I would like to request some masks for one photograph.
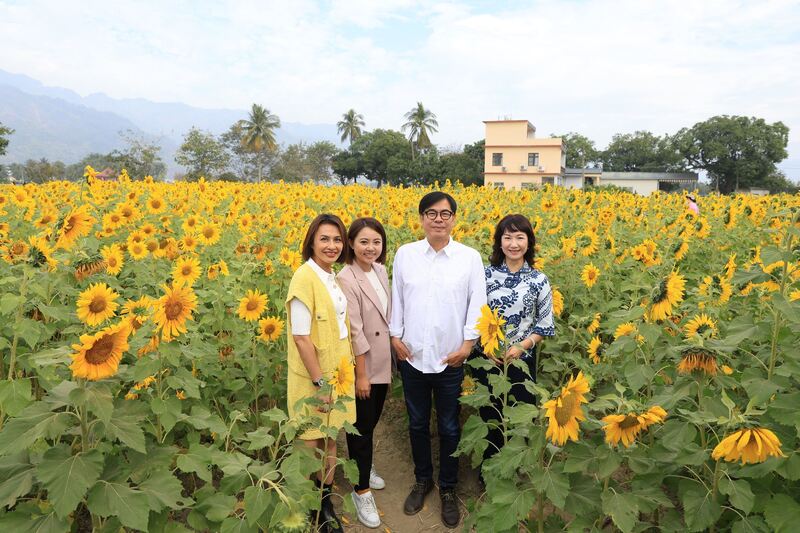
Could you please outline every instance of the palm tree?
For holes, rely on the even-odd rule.
[[[337,123],[338,133],[341,133],[341,141],[343,142],[347,139],[349,139],[349,144],[352,144],[354,140],[361,136],[362,132],[361,128],[365,126],[363,116],[351,108],[350,110],[342,115],[342,120]]]
[[[404,115],[406,122],[402,127],[403,131],[408,130],[408,134],[412,147],[412,159],[414,158],[415,152],[415,147],[418,149],[424,149],[432,146],[428,132],[437,132],[438,124],[435,114],[429,110],[425,109],[422,103],[418,101],[417,106]]]
[[[250,112],[249,119],[240,121],[240,125],[243,133],[241,143],[244,148],[253,152],[274,151],[277,147],[274,130],[280,127],[280,120],[278,116],[271,114],[269,110],[257,104],[253,104]],[[258,181],[260,182],[262,178],[262,167],[259,163],[258,170]]]

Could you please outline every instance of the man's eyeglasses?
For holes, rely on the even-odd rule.
[[[432,209],[426,211],[423,213],[427,219],[433,221],[439,216],[440,216],[443,221],[449,220],[454,214],[454,213],[448,210],[438,211]]]

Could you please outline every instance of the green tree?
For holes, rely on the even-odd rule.
[[[363,152],[363,167],[365,176],[376,181],[379,187],[385,183],[394,185],[407,184],[409,180],[410,144],[401,132],[379,129],[362,136],[356,141],[356,145],[361,144],[360,148]]]
[[[684,169],[684,162],[674,145],[671,138],[667,135],[660,137],[646,131],[637,131],[631,134],[614,134],[611,142],[601,156],[604,171],[643,171],[656,172],[679,171]]]
[[[412,154],[412,160],[415,156],[415,152],[432,147],[429,132],[438,132],[438,124],[435,113],[425,108],[421,102],[416,103],[418,104],[403,116],[406,120],[402,127],[402,131],[408,131],[408,137],[411,144]]]
[[[5,155],[7,147],[9,143],[9,139],[7,137],[14,133],[14,130],[7,127],[0,123],[0,155]]]
[[[337,124],[338,133],[341,133],[341,141],[343,142],[347,139],[349,139],[349,144],[352,145],[353,141],[362,135],[362,129],[365,125],[363,118],[364,117],[352,108],[342,115],[342,119]]]
[[[156,143],[138,135],[129,129],[126,133],[120,133],[126,147],[110,152],[109,157],[112,163],[111,168],[119,173],[123,168],[127,170],[132,179],[142,179],[146,176],[152,176],[157,179],[163,179],[166,174],[166,166],[160,156],[161,147]]]
[[[212,135],[197,128],[193,127],[185,136],[182,144],[176,154],[175,161],[179,164],[189,169],[185,179],[192,181],[196,180],[203,176],[210,179],[215,179],[226,170],[230,158],[223,144]]]
[[[269,110],[257,104],[253,104],[250,113],[249,118],[241,121],[242,133],[241,145],[248,150],[255,153],[266,151],[275,151],[277,147],[274,130],[280,127],[280,120],[278,116],[271,114]],[[258,166],[258,181],[261,181],[263,168],[264,167]]]
[[[332,159],[332,168],[334,176],[342,185],[346,185],[350,181],[355,183],[359,176],[364,175],[363,160],[363,152],[358,152],[353,150],[352,144],[348,150],[341,150],[334,155]]]
[[[63,162],[59,161],[52,162],[44,158],[37,160],[28,159],[23,165],[16,164],[11,166],[12,174],[17,182],[32,183],[42,183],[55,180],[63,180],[67,178],[67,167]]]
[[[311,177],[316,181],[326,183],[330,181],[333,177],[332,161],[338,151],[336,146],[332,142],[326,141],[317,141],[306,148],[305,154],[307,167]]]
[[[680,154],[687,160],[690,167],[708,172],[712,184],[719,192],[727,194],[741,187],[764,187],[765,181],[776,172],[776,164],[787,157],[787,149],[789,128],[781,122],[769,124],[763,119],[752,117],[722,115],[697,123],[690,128],[684,128],[675,135],[674,142]]]
[[[566,155],[566,166],[570,168],[586,168],[599,164],[600,154],[595,145],[594,141],[585,136],[575,132],[570,132],[563,135],[550,135],[554,138],[562,138],[564,144]]]
[[[270,176],[272,167],[277,163],[280,153],[280,146],[273,150],[253,151],[245,147],[242,141],[244,134],[244,130],[241,120],[231,126],[228,131],[221,135],[220,140],[227,151],[229,156],[229,165],[231,173],[240,180],[251,181],[257,181],[265,175]]]

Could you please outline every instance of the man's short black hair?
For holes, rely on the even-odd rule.
[[[419,214],[422,215],[428,208],[444,199],[448,201],[452,212],[455,214],[457,210],[457,204],[455,199],[449,194],[439,191],[434,191],[423,196],[419,203]]]

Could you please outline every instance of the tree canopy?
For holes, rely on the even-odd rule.
[[[637,131],[633,133],[621,134],[615,134],[608,146],[600,155],[604,170],[613,171],[667,172],[684,170],[684,163],[682,158],[675,148],[671,138],[667,135],[660,137],[648,131]]]
[[[409,140],[411,144],[412,152],[412,160],[415,156],[415,151],[429,149],[432,145],[429,132],[438,132],[438,122],[435,114],[431,111],[423,106],[422,102],[417,102],[417,105],[404,115],[406,121],[401,128],[404,131],[408,131]]]
[[[7,147],[9,143],[8,135],[9,137],[15,131],[7,127],[0,123],[0,155],[5,155]]]
[[[558,138],[562,138],[564,144],[566,156],[566,167],[573,168],[582,168],[593,167],[599,163],[600,159],[600,152],[596,149],[594,141],[585,136],[575,132],[570,132],[563,135],[551,135],[551,137]]]
[[[362,135],[362,128],[365,126],[364,117],[352,108],[342,115],[342,119],[337,124],[337,129],[341,136],[341,141],[349,140],[349,144],[352,145],[353,141]]]
[[[674,143],[681,156],[685,158],[691,168],[707,171],[713,187],[722,193],[730,193],[741,187],[764,187],[776,172],[776,164],[787,157],[787,149],[789,128],[781,122],[770,124],[761,118],[751,117],[722,115],[697,123],[690,128],[684,128],[675,135]]]
[[[185,178],[191,180],[196,180],[203,176],[210,179],[216,178],[226,170],[230,157],[222,143],[211,134],[194,127],[185,135],[184,140],[176,154],[175,161],[189,170]]]

